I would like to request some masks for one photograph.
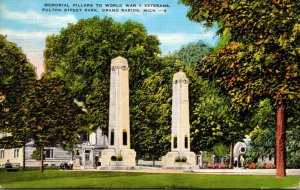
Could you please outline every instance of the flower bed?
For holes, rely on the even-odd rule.
[[[256,163],[250,163],[249,165],[248,163],[248,168],[251,169],[255,169],[256,167]]]
[[[271,163],[267,164],[268,163],[260,164],[255,163],[251,163],[246,166],[250,169],[275,169],[275,165]]]
[[[212,169],[224,169],[229,168],[228,164],[222,163],[218,163],[214,164],[208,163],[207,168]]]
[[[275,165],[271,163],[272,164],[265,164],[264,168],[269,169],[275,169]]]

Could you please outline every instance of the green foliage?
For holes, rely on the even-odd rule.
[[[123,156],[120,154],[119,153],[116,157],[117,162],[118,161],[122,161],[123,160]]]
[[[236,117],[231,108],[230,102],[214,84],[199,77],[194,66],[201,62],[202,58],[213,50],[202,42],[191,43],[172,55],[163,58],[156,56],[159,54],[158,41],[155,37],[147,34],[145,28],[140,24],[130,21],[120,24],[108,18],[100,19],[96,17],[90,19],[81,20],[76,24],[71,24],[58,35],[50,36],[47,39],[45,54],[46,72],[45,78],[58,77],[66,82],[66,86],[74,92],[76,99],[83,101],[87,111],[87,117],[93,128],[100,127],[106,134],[108,121],[109,83],[110,60],[118,56],[122,56],[128,59],[130,70],[129,74],[130,96],[130,107],[131,145],[137,152],[137,157],[149,160],[157,159],[167,153],[170,148],[172,80],[174,74],[180,70],[186,72],[190,81],[190,100],[191,120],[191,147],[193,151],[197,151],[212,147],[212,145],[223,140],[227,143],[238,136],[243,126],[236,121]]]
[[[201,1],[182,0],[183,3],[191,7],[188,15],[190,19],[197,21],[206,21],[206,26],[211,26],[216,20],[219,24],[219,33],[229,30],[231,36],[228,45],[221,49],[216,56],[210,58],[211,66],[206,68],[209,72],[213,72],[218,79],[220,83],[232,96],[232,101],[248,104],[261,99],[268,97],[276,104],[280,104],[287,100],[292,100],[299,97],[300,85],[299,86],[300,69],[297,65],[300,53],[299,49],[300,31],[300,26],[297,18],[299,17],[299,7],[297,3],[293,1],[241,1],[236,0],[232,1],[227,0],[225,1],[216,0],[212,3],[208,3]]]
[[[290,112],[287,113],[288,116],[287,121],[288,126],[287,130],[286,139],[286,164],[288,168],[300,168],[300,161],[299,163],[300,157],[300,108],[300,101],[294,102],[290,104],[294,105],[289,107],[291,107]]]
[[[178,157],[175,157],[175,162],[180,162],[181,160],[180,156],[176,156]]]
[[[300,157],[300,126],[298,125],[292,129],[288,131],[287,130],[287,135],[286,156],[287,159],[286,164],[288,168],[300,168],[300,161],[299,163]]]
[[[274,127],[271,129],[256,129],[252,136],[251,137],[250,147],[245,155],[246,159],[246,163],[258,162],[257,161],[257,159],[261,157],[271,156],[275,156],[275,131]]]
[[[113,156],[111,157],[111,161],[122,161],[123,160],[123,156],[121,154],[117,154],[117,156]]]
[[[212,155],[214,155],[210,152],[203,152],[202,158],[203,162],[210,163],[212,162]]]
[[[37,150],[34,150],[31,156],[31,158],[37,160],[41,160],[41,152],[39,148],[35,149]]]
[[[181,0],[185,5],[190,6],[188,17],[192,20],[199,22],[204,21],[206,26],[211,27],[215,21],[220,23],[218,32],[222,34],[226,29],[230,31],[230,39],[227,45],[216,53],[205,60],[210,64],[206,64],[202,71],[211,77],[215,77],[225,90],[231,95],[231,99],[233,103],[242,105],[243,107],[248,108],[263,99],[268,98],[271,100],[273,105],[277,106],[278,110],[284,110],[285,106],[296,99],[300,100],[300,69],[299,65],[300,51],[300,32],[299,15],[300,11],[299,4],[296,0],[252,1],[228,0],[214,0],[211,2],[205,1]],[[284,124],[279,120],[283,119],[278,117],[279,121],[277,137],[277,150],[285,150],[285,141]],[[277,176],[281,177],[285,177],[285,156],[282,152],[276,155],[277,165]]]
[[[137,157],[149,160],[157,159],[167,153],[170,148],[171,135],[171,108],[172,86],[172,80],[174,73],[178,71],[177,68],[181,66],[175,64],[176,60],[172,57],[168,57],[160,60],[162,69],[155,72],[144,80],[143,84],[139,90],[138,89],[132,98],[136,100],[134,106],[131,108],[133,113],[135,113],[135,121],[134,119],[131,126],[132,132],[131,134],[133,147],[137,150]]]
[[[174,74],[180,70],[186,73],[189,80],[190,107],[191,133],[191,149],[196,152],[209,149],[215,144],[221,142],[228,144],[232,141],[244,135],[243,131],[247,130],[239,120],[240,116],[238,112],[232,108],[228,97],[222,93],[221,89],[212,81],[205,80],[199,76],[197,70],[189,64],[180,62],[175,56],[171,55],[164,58],[161,65],[163,69],[153,74],[144,81],[144,86],[137,92],[136,96],[139,101],[133,108],[136,114],[134,118],[140,118],[132,122],[132,141],[136,150],[138,150],[137,154],[145,159],[157,158],[166,154],[170,148],[171,118],[172,79]]]
[[[35,70],[33,66],[27,60],[25,55],[22,51],[17,45],[6,40],[6,36],[0,35],[0,130],[11,133],[14,136],[1,139],[0,143],[0,147],[5,148],[20,147],[30,140],[30,136],[26,135],[29,127],[28,122],[28,113],[29,113],[27,101],[28,94],[36,78]]]
[[[179,157],[181,156],[177,156],[176,158],[175,156],[175,162],[186,162],[187,161],[187,157],[185,156]]]
[[[156,60],[156,56],[161,52],[158,47],[159,42],[155,36],[147,34],[144,26],[138,23],[132,21],[128,21],[123,24],[115,22],[110,18],[99,19],[97,16],[92,18],[79,20],[77,24],[69,24],[66,29],[62,29],[59,35],[48,36],[46,40],[45,60],[46,72],[45,76],[48,78],[54,77],[58,77],[65,81],[68,88],[75,92],[76,97],[79,101],[83,101],[88,111],[87,114],[89,122],[93,124],[94,128],[100,127],[106,135],[107,134],[109,98],[109,76],[111,59],[121,55],[128,60],[130,69],[129,76],[130,82],[130,97],[134,96],[136,90],[143,84],[143,80],[149,76],[154,69],[159,69],[159,64]],[[135,113],[131,111],[131,121],[135,121]],[[130,105],[136,105],[135,99],[130,98]]]
[[[65,147],[71,144],[78,143],[79,141],[78,135],[80,130],[83,125],[83,113],[80,108],[76,105],[74,101],[74,97],[71,91],[65,88],[63,82],[57,79],[48,79],[42,78],[41,80],[37,81],[35,86],[29,96],[29,102],[30,118],[29,123],[31,127],[29,131],[33,140],[36,146],[40,147],[60,144],[61,146]]]
[[[272,105],[270,99],[266,99],[261,101],[255,113],[251,119],[251,125],[256,126],[254,130],[250,134],[251,140],[250,145],[251,145],[245,156],[246,158],[246,163],[256,162],[259,157],[265,157],[270,155],[274,157],[275,155],[275,136],[276,132],[275,125],[275,113]],[[300,123],[299,110],[299,102],[295,102],[295,106],[290,109],[291,110],[288,114],[287,122],[288,126],[286,137],[286,164],[288,168],[299,168],[300,151],[299,150],[300,145],[299,130]]]
[[[229,99],[215,83],[214,81],[205,80],[199,76],[195,72],[193,74],[189,76],[190,84],[190,109],[193,112],[190,114],[191,120],[191,148],[196,152],[203,150],[208,150],[212,148],[216,143],[222,142],[227,145],[236,139],[240,139],[243,135],[248,130],[243,124],[243,117],[247,115],[242,116],[231,104]]]
[[[213,50],[213,48],[201,41],[197,41],[199,42],[193,42],[181,47],[182,48],[178,51],[174,52],[174,56],[179,60],[184,63],[194,67],[203,65],[202,60],[205,56],[210,54]]]
[[[219,143],[215,145],[214,145],[212,149],[213,153],[217,156],[221,157],[222,156],[226,156],[224,155],[228,154],[228,147],[226,147],[223,143]]]
[[[218,43],[214,49],[214,53],[216,53],[220,50],[227,46],[229,43],[231,37],[230,30],[228,29],[224,29],[223,33],[221,35],[220,39]]]
[[[275,112],[272,105],[270,99],[261,100],[256,111],[252,117],[251,120],[251,125],[255,126],[254,130],[250,133],[251,140],[250,145],[250,147],[245,156],[247,160],[245,160],[247,164],[254,162],[256,162],[258,158],[262,157],[271,156],[275,156],[275,135],[276,131],[275,124]]]
[[[263,167],[263,165],[261,164],[257,164],[256,167],[258,169],[262,169]]]
[[[273,129],[275,125],[275,111],[270,100],[271,99],[265,99],[261,101],[260,101],[257,109],[251,119],[251,125],[257,126],[261,128],[269,128],[272,126]]]

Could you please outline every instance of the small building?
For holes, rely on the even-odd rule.
[[[46,147],[44,149],[45,160],[44,161],[45,166],[58,166],[62,163],[78,158],[81,169],[88,168],[96,168],[98,160],[102,150],[108,147],[108,142],[107,137],[103,135],[101,130],[97,128],[97,130],[89,134],[81,134],[82,144],[74,144],[73,150],[67,151],[60,146]],[[23,157],[24,147],[19,148],[5,149],[0,149],[0,166],[4,165],[8,159],[12,164],[23,166]],[[32,155],[36,148],[33,141],[30,142],[25,145],[25,165],[29,167],[37,167],[40,165],[40,161],[32,158]],[[9,135],[9,134],[4,132],[0,132],[0,139]]]

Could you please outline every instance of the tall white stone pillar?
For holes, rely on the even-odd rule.
[[[110,91],[109,114],[109,148],[113,148],[119,151],[124,148],[130,148],[130,138],[129,106],[129,91],[128,68],[128,64],[127,60],[121,57],[118,57],[114,59],[113,58],[111,63],[110,82]]]
[[[136,169],[135,164],[136,166],[135,158],[137,153],[132,149],[130,149],[130,132],[129,109],[129,91],[128,68],[128,63],[126,59],[121,57],[113,58],[111,62],[110,75],[110,90],[109,113],[109,118],[108,141],[108,149],[104,149],[101,154],[101,159],[100,157],[101,166],[97,169]],[[122,157],[122,160],[115,161],[112,157]]]
[[[185,73],[181,72],[177,72],[179,73],[174,74],[173,81],[172,105],[172,144],[171,151],[177,151],[181,153],[190,151],[190,134],[189,111],[189,99],[188,86],[189,82],[187,78]]]
[[[181,167],[185,168],[190,167],[196,167],[196,157],[195,153],[190,151],[190,134],[189,111],[189,95],[188,88],[189,82],[184,72],[179,72],[174,75],[173,80],[172,109],[172,122],[171,133],[172,131],[171,138],[172,136],[171,145],[171,152],[168,152],[166,156],[162,158],[165,162],[165,167],[168,168]]]

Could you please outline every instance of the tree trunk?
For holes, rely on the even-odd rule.
[[[40,171],[43,172],[44,170],[44,148],[45,147],[41,146],[41,162]]]
[[[229,168],[233,168],[233,143],[230,143],[230,155]]]
[[[285,106],[286,105],[282,104],[277,107],[277,123],[276,142],[276,176],[281,178],[286,176],[285,159]]]
[[[23,159],[22,157],[23,161],[22,159],[23,165],[23,170],[24,170],[26,166],[25,167],[25,163],[26,155],[25,156],[26,150],[25,151],[26,147],[26,143],[24,143],[23,148]]]

